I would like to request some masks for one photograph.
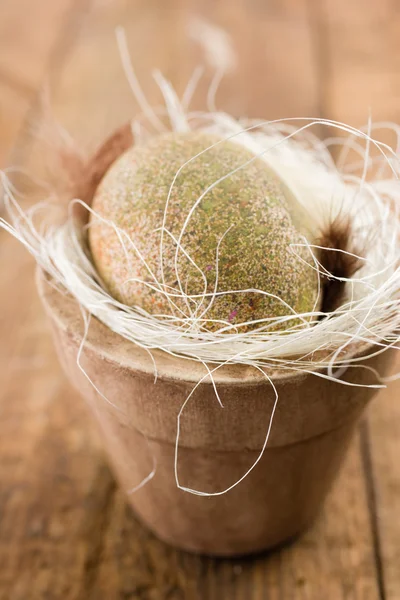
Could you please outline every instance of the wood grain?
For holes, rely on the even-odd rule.
[[[71,0],[57,0],[57,2],[48,2],[41,0],[19,0],[15,2],[8,0],[0,3],[0,37],[2,49],[0,56],[0,78],[3,77],[28,90],[35,91],[48,73],[48,68],[62,36],[66,18],[73,4]]]
[[[343,0],[336,2],[329,0],[313,3],[315,16],[320,32],[321,49],[324,60],[323,66],[324,90],[324,111],[331,119],[338,119],[358,127],[366,123],[370,112],[374,121],[387,120],[398,121],[399,116],[400,84],[400,77],[398,51],[398,36],[400,28],[400,16],[395,4],[388,0],[363,2],[362,0],[355,0],[350,3]]]
[[[398,516],[400,512],[400,482],[399,461],[400,443],[399,436],[400,408],[398,402],[400,390],[399,381],[391,384],[390,388],[381,395],[371,408],[368,420],[367,438],[370,444],[371,460],[370,478],[374,493],[372,510],[376,525],[377,544],[381,553],[380,562],[382,584],[386,600],[394,600],[398,598],[400,587],[400,522]],[[399,372],[400,368],[399,360],[394,368],[394,372]]]
[[[21,246],[1,232],[0,247],[1,275],[0,416],[0,600],[50,599],[77,600],[150,599],[242,600],[397,599],[400,593],[399,560],[400,556],[398,443],[399,411],[396,407],[397,383],[375,401],[366,429],[354,441],[340,477],[316,525],[291,546],[252,559],[216,560],[180,553],[160,543],[133,517],[105,464],[97,437],[82,401],[77,398],[61,374],[33,282],[33,263]],[[400,23],[390,0],[319,1],[288,0],[250,1],[150,0],[76,2],[35,0],[35,19],[28,18],[30,3],[3,0],[0,9],[0,102],[2,125],[0,156],[4,166],[12,149],[34,172],[44,171],[40,142],[29,146],[26,131],[18,135],[42,81],[53,80],[52,97],[55,115],[73,134],[81,147],[89,149],[138,109],[123,76],[114,39],[114,26],[123,23],[126,29],[135,68],[151,103],[161,99],[148,71],[158,66],[181,93],[193,68],[205,58],[201,48],[187,33],[189,20],[198,16],[228,31],[237,59],[237,67],[221,85],[217,105],[233,113],[270,118],[299,115],[323,115],[358,123],[366,118],[369,104],[375,117],[399,119],[398,34]],[[208,66],[193,106],[202,105],[212,69]]]
[[[30,104],[30,95],[1,80],[0,76],[0,168],[6,167],[8,155],[15,140],[24,124],[24,120]]]

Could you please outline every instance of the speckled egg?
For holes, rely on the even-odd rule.
[[[90,217],[89,244],[94,263],[105,286],[113,297],[127,305],[136,305],[155,315],[165,315],[179,319],[190,317],[197,320],[198,327],[213,331],[240,324],[240,332],[259,326],[262,319],[312,311],[318,295],[318,280],[316,272],[299,258],[297,254],[309,263],[310,256],[306,248],[296,247],[296,253],[289,245],[303,242],[305,216],[296,200],[263,160],[234,141],[223,141],[213,135],[197,132],[167,134],[155,137],[145,144],[134,146],[117,159],[105,175],[96,192],[92,206],[97,215]],[[291,326],[299,320],[292,320],[278,327]]]

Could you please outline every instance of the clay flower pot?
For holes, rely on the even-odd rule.
[[[38,271],[38,284],[41,297],[51,322],[59,357],[69,378],[79,393],[85,397],[102,431],[105,447],[116,474],[136,513],[160,538],[176,546],[192,551],[217,555],[232,555],[256,552],[276,545],[295,536],[310,524],[318,512],[339,468],[360,415],[377,390],[343,385],[312,375],[304,374],[270,373],[279,397],[268,445],[260,461],[244,480],[226,494],[207,497],[191,494],[176,487],[174,463],[178,413],[195,384],[206,374],[201,363],[172,357],[160,351],[154,352],[159,375],[155,383],[152,359],[144,350],[116,334],[93,317],[81,357],[81,363],[88,377],[77,366],[77,357],[83,334],[81,313],[75,300],[49,285],[45,273]],[[211,381],[207,379],[197,388],[182,416],[178,460],[178,474],[181,486],[211,493],[224,490],[239,480],[256,460],[263,446],[275,398],[272,386],[256,369],[237,365],[219,369],[214,377],[224,408],[218,404]],[[78,175],[74,196],[90,203],[97,185],[110,164],[133,142],[130,127],[126,125],[113,134]],[[343,376],[347,381],[359,384],[375,383],[374,377],[368,369],[349,369]],[[362,362],[385,374],[392,352],[388,351]],[[130,492],[152,472],[155,465],[155,476],[136,491]],[[358,347],[352,355],[363,357],[372,348]],[[87,215],[82,210],[75,215],[84,222]]]
[[[178,547],[207,554],[228,555],[251,553],[274,546],[295,536],[310,524],[318,512],[339,468],[360,415],[376,390],[342,385],[311,375],[273,375],[279,399],[268,445],[257,467],[237,486],[222,496],[203,497],[190,494],[177,488],[174,476],[174,453],[179,409],[195,384],[205,373],[201,365],[184,359],[177,359],[161,352],[155,352],[159,376],[155,383],[152,361],[146,352],[113,332],[97,320],[93,318],[81,362],[88,375],[109,402],[99,395],[77,365],[77,355],[82,336],[82,319],[76,303],[71,296],[61,294],[48,284],[44,273],[39,273],[38,281],[41,296],[50,319],[59,356],[70,381],[86,399],[102,431],[105,447],[122,488],[128,492],[143,480],[152,470],[155,459],[156,469],[154,478],[128,497],[136,513],[160,538]],[[211,382],[204,380],[193,396],[182,419],[178,466],[180,482],[184,486],[210,492],[223,490],[241,478],[257,457],[262,447],[275,397],[270,384],[255,370],[240,366],[232,366],[216,371],[215,378],[224,408],[217,403]],[[350,369],[344,376],[347,381],[362,384],[374,382],[371,372],[364,369]],[[364,362],[384,374],[392,353],[387,351]]]

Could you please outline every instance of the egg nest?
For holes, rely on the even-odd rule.
[[[317,274],[319,297],[328,281],[342,287],[342,298],[339,306],[328,309],[317,299],[313,308],[280,311],[275,315],[260,316],[248,329],[248,314],[242,321],[238,313],[233,320],[227,312],[212,331],[204,326],[204,312],[195,307],[208,307],[213,290],[197,290],[193,300],[183,284],[179,289],[179,301],[195,308],[191,310],[149,312],[146,307],[126,302],[110,293],[94,264],[88,246],[88,218],[110,228],[121,242],[137,248],[132,230],[127,234],[115,221],[98,214],[90,205],[94,192],[78,194],[69,203],[69,217],[56,226],[53,211],[59,216],[59,207],[47,206],[44,217],[36,224],[37,207],[25,213],[18,206],[14,188],[3,173],[4,202],[12,223],[2,220],[2,226],[22,241],[59,289],[67,290],[78,302],[85,314],[95,316],[112,330],[151,353],[157,349],[211,366],[211,371],[228,363],[241,363],[261,370],[280,369],[320,373],[324,367],[333,378],[333,368],[353,366],[358,359],[348,357],[355,344],[366,344],[373,355],[397,344],[400,321],[399,236],[400,159],[393,149],[371,137],[371,129],[359,130],[332,121],[307,119],[266,122],[254,120],[237,120],[223,113],[181,113],[178,120],[176,113],[170,114],[170,130],[180,133],[194,131],[223,140],[232,140],[270,168],[293,194],[307,213],[311,230],[322,232],[343,215],[350,224],[351,247],[360,248],[360,254],[354,255],[350,250],[332,246],[322,247],[304,237],[290,241],[290,250],[308,270]],[[320,260],[321,251],[332,255],[336,252],[361,261],[359,268],[351,275],[329,271]],[[147,131],[139,120],[131,123],[128,131],[135,131],[135,144],[142,146],[166,131]],[[151,293],[168,292],[173,302],[174,295],[156,273],[156,281],[141,280],[139,284],[150,286]],[[265,294],[265,289],[228,290],[231,298],[256,297]],[[326,127],[341,135],[322,141],[310,132],[313,127]],[[98,184],[105,173],[96,165],[88,178]],[[340,147],[340,158],[334,164],[330,151],[332,143]],[[208,264],[216,269],[217,261],[210,262],[207,256],[201,266],[204,271]],[[87,218],[76,219],[78,209]],[[106,144],[108,155],[113,144]],[[121,152],[117,152],[109,166]]]

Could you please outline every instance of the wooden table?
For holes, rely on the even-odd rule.
[[[136,521],[112,478],[84,407],[61,374],[33,282],[34,262],[17,242],[2,231],[0,242],[1,277],[0,416],[0,600],[222,599],[259,600],[400,599],[400,406],[397,401],[400,386],[394,383],[380,395],[358,431],[340,477],[314,527],[293,545],[250,559],[216,560],[180,553],[160,543]],[[232,69],[221,85],[217,104],[233,114],[265,117],[324,116],[358,125],[365,123],[370,107],[374,120],[387,119],[400,121],[400,15],[398,2],[389,0],[76,0],[3,0],[0,4],[0,167],[17,163],[43,177],[42,138],[52,145],[52,128],[44,127],[40,111],[43,85],[50,87],[55,117],[69,129],[83,147],[91,148],[109,131],[138,110],[121,70],[113,29],[118,23],[125,26],[136,71],[151,103],[160,99],[150,75],[151,68],[159,67],[181,93],[195,65],[206,63],[206,74],[193,104],[201,108],[212,70],[210,60],[193,34],[200,23],[224,29],[233,48]],[[27,203],[32,201],[35,192],[30,184]]]

